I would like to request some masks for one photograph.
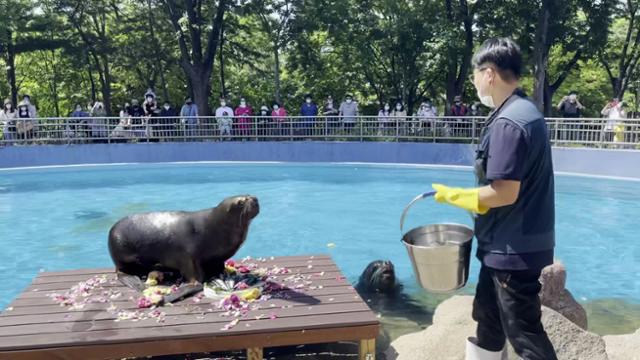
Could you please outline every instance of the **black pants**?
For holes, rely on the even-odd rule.
[[[499,351],[503,349],[507,338],[518,355],[525,360],[557,360],[555,351],[541,323],[541,303],[538,295],[541,288],[539,281],[540,271],[508,271],[496,270],[482,265],[473,306],[472,316],[478,323],[477,332],[478,346],[489,351]]]

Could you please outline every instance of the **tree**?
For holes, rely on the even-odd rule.
[[[181,55],[180,64],[185,74],[189,87],[190,94],[200,109],[200,114],[207,116],[210,112],[208,100],[211,93],[211,78],[213,66],[225,13],[228,5],[226,0],[218,0],[215,8],[211,7],[199,0],[185,0],[181,1],[171,0],[164,0],[165,10],[168,15],[177,37]]]
[[[477,0],[474,4],[470,4],[465,0],[459,0],[455,6],[452,0],[445,0],[445,17],[441,17],[444,21],[442,30],[446,44],[446,107],[449,108],[453,101],[455,95],[462,95],[465,84],[469,73],[474,46],[474,23],[476,18],[476,14],[484,5],[484,0]]]
[[[533,99],[546,116],[550,116],[553,105],[553,95],[566,79],[568,75],[576,66],[580,60],[585,59],[599,51],[606,44],[606,31],[608,27],[609,12],[614,1],[574,1],[542,0],[539,5],[535,36],[533,47],[534,81]],[[553,46],[560,46],[566,53],[573,54],[568,60],[559,65],[556,80],[550,82],[550,52]]]
[[[114,0],[98,0],[94,1],[76,0],[56,0],[57,10],[65,15],[86,48],[87,54],[87,66],[96,71],[98,75],[102,97],[102,101],[108,113],[111,113],[111,91],[112,79],[110,58],[114,51],[113,40],[116,35],[113,30],[117,22],[114,18],[118,17],[120,11],[119,4]]]
[[[254,0],[253,5],[250,10],[257,16],[263,31],[268,36],[274,63],[273,76],[275,87],[274,98],[276,102],[281,102],[281,52],[288,43],[290,36],[290,27],[301,3],[299,0]]]
[[[42,50],[53,50],[64,46],[66,42],[53,34],[50,30],[57,27],[55,23],[58,19],[48,17],[42,14],[37,14],[33,3],[26,0],[7,0],[0,3],[0,11],[3,15],[3,20],[0,24],[0,53],[6,64],[7,77],[11,94],[11,98],[14,104],[17,102],[20,85],[17,80],[16,57],[21,54],[25,54]],[[14,11],[19,8],[21,11]]]
[[[636,73],[638,62],[640,59],[640,11],[639,13],[640,2],[631,0],[620,3],[616,10],[617,19],[614,22],[609,39],[610,44],[604,49],[599,52],[598,58],[605,69],[609,78],[612,89],[612,97],[616,97],[622,99]]]
[[[606,43],[606,32],[609,22],[609,15],[612,5],[617,0],[539,0],[535,1],[523,0],[510,1],[500,0],[491,9],[485,9],[481,16],[480,36],[484,38],[492,36],[505,36],[513,38],[521,47],[525,61],[533,70],[533,98],[539,107],[547,116],[551,115],[553,104],[552,98],[556,91],[560,88],[571,72],[575,70],[581,62],[594,56]]]

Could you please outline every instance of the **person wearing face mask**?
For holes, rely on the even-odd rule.
[[[571,91],[568,96],[564,96],[557,106],[557,108],[560,113],[561,117],[570,119],[579,118],[584,107],[579,101],[575,91]],[[575,130],[581,130],[582,128],[575,120],[571,120],[561,125],[560,136],[560,140],[577,140],[578,138],[575,133]]]
[[[342,102],[339,108],[339,114],[341,118],[342,125],[346,131],[350,131],[350,129],[354,128],[356,124],[359,111],[357,102],[355,102],[350,94],[347,94],[344,102]]]
[[[285,109],[277,102],[273,102],[272,107],[273,111],[271,112],[271,116],[275,123],[275,133],[280,136],[285,136],[290,135],[290,122],[287,121],[287,113]]]
[[[172,106],[170,100],[165,100],[159,114],[159,121],[160,137],[166,141],[172,140],[178,135],[176,130],[179,128],[178,113],[176,109]]]
[[[103,103],[97,100],[91,109],[89,123],[90,135],[93,139],[93,142],[106,143],[107,141],[107,135],[108,131],[105,117],[107,116],[107,113]]]
[[[392,125],[394,125],[396,129],[396,133],[400,136],[406,135],[407,119],[407,113],[402,103],[399,100],[395,105],[392,115],[393,120]]]
[[[17,113],[13,106],[13,104],[10,99],[5,99],[3,105],[2,110],[0,110],[0,124],[2,125],[3,135],[3,139],[7,145],[11,145],[16,135],[16,122],[15,120]]]
[[[117,143],[125,142],[127,138],[131,138],[132,136],[130,118],[129,112],[130,112],[130,103],[126,103],[122,106],[118,106],[119,110],[119,121],[118,123],[111,133],[111,142],[119,142]]]
[[[138,99],[131,99],[131,105],[129,109],[131,131],[132,137],[144,137],[146,125],[144,121],[144,115],[145,117],[144,109],[140,105]]]
[[[236,108],[234,113],[237,120],[237,130],[238,135],[242,136],[242,140],[246,140],[252,131],[252,127],[251,118],[253,114],[253,109],[247,104],[246,100],[243,96],[240,100],[240,104]]]
[[[522,54],[517,44],[508,38],[492,38],[484,42],[472,58],[473,82],[482,104],[493,109],[482,128],[475,163],[475,171],[479,188],[454,188],[434,183],[436,201],[456,206],[475,213],[475,235],[478,242],[477,258],[482,262],[471,316],[477,323],[476,336],[466,340],[466,360],[501,360],[507,338],[520,358],[531,360],[556,360],[557,356],[541,322],[540,283],[538,279],[544,267],[553,263],[555,239],[554,179],[551,148],[544,116],[518,87],[522,71]]]
[[[146,129],[146,133],[148,137],[148,141],[155,142],[159,142],[159,120],[157,116],[159,115],[160,109],[159,109],[156,96],[152,89],[149,88],[144,95],[144,101],[142,106],[145,114]]]
[[[423,133],[425,129],[431,129],[432,132],[435,128],[435,124],[436,118],[438,114],[437,109],[432,103],[430,99],[426,99],[420,106],[417,114],[419,122],[419,131]]]
[[[218,131],[220,136],[226,135],[228,139],[228,137],[232,136],[231,129],[233,125],[233,116],[234,112],[232,108],[228,105],[225,97],[220,97],[220,106],[216,109],[215,114],[216,121],[218,126]]]
[[[198,136],[199,118],[198,109],[197,105],[193,102],[191,97],[187,96],[185,99],[185,102],[180,111],[181,122],[184,126],[184,130],[185,140],[193,141],[196,136]]]
[[[83,133],[84,127],[88,121],[85,119],[91,115],[88,112],[84,111],[80,103],[77,103],[74,108],[74,110],[70,115],[70,119],[66,120],[65,129],[63,133],[64,137],[68,139],[78,137],[83,137]]]
[[[454,96],[454,102],[450,109],[449,116],[457,116],[458,118],[453,119],[449,124],[452,129],[452,135],[456,137],[466,137],[470,135],[470,131],[472,124],[470,119],[465,119],[464,117],[468,116],[469,111],[468,106],[464,104],[460,95]]]
[[[39,126],[37,119],[36,107],[32,104],[30,96],[25,94],[22,101],[18,105],[16,118],[19,118],[16,122],[16,132],[19,138],[24,139],[22,140],[34,139]]]
[[[326,100],[324,106],[322,114],[325,118],[325,129],[328,133],[330,129],[334,130],[340,126],[338,119],[339,111],[335,105],[332,96],[328,95]]]
[[[270,129],[271,123],[270,116],[270,112],[268,106],[264,105],[260,106],[260,111],[257,115],[256,121],[257,131],[258,140],[267,140],[265,136],[271,135]]]
[[[308,137],[314,134],[315,124],[318,113],[318,109],[317,105],[313,102],[311,94],[305,94],[305,102],[301,105],[300,115],[303,117],[300,123],[301,129],[301,134]]]
[[[378,113],[378,135],[390,135],[393,129],[392,118],[392,113],[389,102],[385,102],[383,106]]]

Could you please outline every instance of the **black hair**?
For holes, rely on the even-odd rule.
[[[280,105],[277,101],[273,101],[272,103],[272,107],[276,105],[278,105],[279,108],[280,106]]]
[[[307,98],[312,98],[312,95],[309,93],[308,92],[305,96],[305,100]]]
[[[478,68],[487,63],[494,63],[500,73],[513,76],[515,79],[519,79],[522,73],[522,54],[519,46],[514,41],[509,38],[490,38],[485,41],[473,56],[472,63],[474,68]]]

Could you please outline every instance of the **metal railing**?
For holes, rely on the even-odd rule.
[[[291,116],[278,118],[253,116],[249,117],[221,118],[203,116],[187,118],[174,117],[104,118],[57,118],[17,119],[1,125],[0,145],[68,144],[138,142],[193,141],[291,141],[310,140],[333,141],[381,141],[477,143],[485,117],[382,117],[374,116],[340,117],[309,117]],[[554,146],[612,147],[640,149],[640,119],[615,120],[592,118],[549,118],[547,122],[550,138]]]

